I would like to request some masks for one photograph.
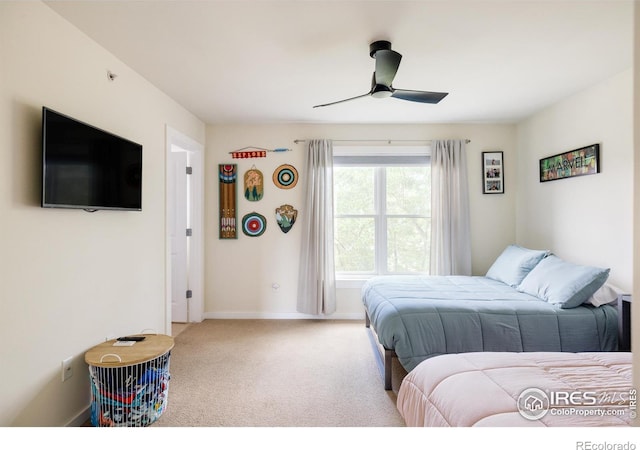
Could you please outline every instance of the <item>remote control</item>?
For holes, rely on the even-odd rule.
[[[121,337],[117,338],[117,341],[143,341],[145,338],[145,336],[123,336],[125,337]]]

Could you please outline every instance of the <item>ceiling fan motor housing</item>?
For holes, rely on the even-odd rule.
[[[375,59],[375,53],[379,50],[391,50],[391,44],[389,41],[379,40],[381,41],[376,41],[370,44],[370,56]]]
[[[384,85],[376,84],[373,88],[371,92],[371,96],[375,98],[386,98],[391,97],[394,91],[393,88]]]

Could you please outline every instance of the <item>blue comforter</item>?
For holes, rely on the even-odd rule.
[[[387,276],[372,278],[362,288],[362,297],[368,316],[382,346],[394,350],[402,366],[409,372],[424,359],[442,354],[487,351],[527,352],[536,351],[559,351],[570,352],[617,351],[618,340],[617,309],[609,305],[595,307],[584,305],[570,309],[563,309],[530,295],[522,293],[503,283],[481,276]]]

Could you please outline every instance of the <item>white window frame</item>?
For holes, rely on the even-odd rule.
[[[386,173],[381,167],[416,165],[430,165],[431,147],[426,145],[422,146],[399,146],[395,145],[375,146],[340,146],[334,145],[334,167],[349,166],[361,167],[366,166],[375,166],[376,170],[374,175],[375,203],[375,212],[372,216],[376,222],[375,251],[375,264],[376,272],[350,273],[336,272],[336,288],[350,288],[359,289],[366,280],[382,273],[379,271],[387,265],[387,228],[381,223],[386,216],[386,198]],[[354,215],[354,217],[368,217],[365,215]],[[344,214],[339,217],[350,217]],[[419,159],[424,158],[424,162]],[[413,217],[408,215],[403,217]]]

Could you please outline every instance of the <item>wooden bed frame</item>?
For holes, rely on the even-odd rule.
[[[618,315],[618,350],[627,352],[631,350],[631,295],[627,294],[623,294],[618,297],[617,305]],[[371,334],[372,339],[378,351],[377,356],[381,361],[385,390],[392,390],[392,368],[393,360],[398,358],[393,349],[388,349],[380,344],[375,330],[371,325],[370,318],[365,310],[365,325]]]
[[[370,319],[367,312],[365,310],[365,325],[371,334],[372,340],[379,353],[376,356],[381,359],[383,370],[384,386],[385,390],[392,390],[392,367],[393,359],[398,357],[397,356],[394,350],[386,348],[380,344],[376,331],[371,325]]]

